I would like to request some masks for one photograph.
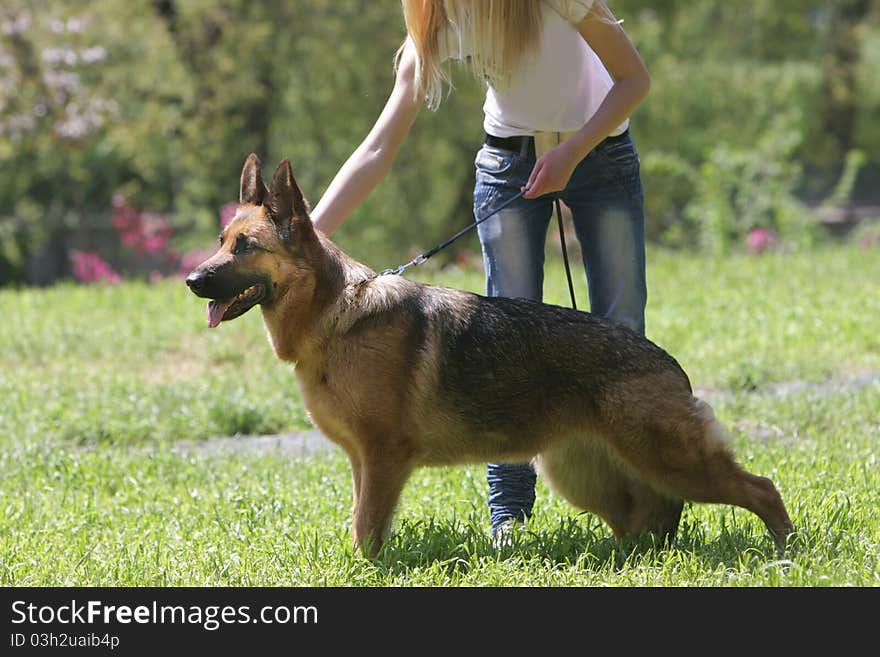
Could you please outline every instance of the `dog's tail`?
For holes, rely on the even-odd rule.
[[[694,412],[704,425],[706,438],[712,442],[727,447],[730,442],[730,434],[726,427],[723,426],[717,418],[713,409],[708,403],[701,399],[694,397]]]

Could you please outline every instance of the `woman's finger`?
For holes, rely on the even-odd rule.
[[[535,185],[543,168],[544,163],[543,159],[539,159],[536,163],[531,172],[528,180],[522,191],[527,192],[523,195],[527,198],[533,198],[534,196],[532,192],[535,188]]]
[[[522,196],[526,198],[536,198],[544,194],[546,190],[544,189],[546,185],[546,176],[543,167],[537,174],[532,182],[528,185],[526,193]]]

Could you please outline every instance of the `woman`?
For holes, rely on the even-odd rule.
[[[311,215],[317,228],[329,235],[335,231],[387,173],[422,104],[436,110],[448,78],[443,66],[445,59],[461,59],[488,85],[483,117],[486,140],[476,157],[475,216],[484,217],[522,191],[522,196],[479,226],[488,295],[541,299],[545,240],[554,198],[560,198],[570,208],[583,255],[592,312],[621,322],[643,334],[646,296],[643,201],[638,156],[628,132],[629,117],[646,95],[651,82],[641,57],[602,0],[402,0],[408,37],[397,52],[395,86],[372,130],[339,171]],[[528,464],[489,464],[487,474],[493,535],[530,517],[535,495],[535,473]]]

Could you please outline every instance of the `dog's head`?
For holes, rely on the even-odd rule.
[[[221,322],[237,318],[260,303],[264,308],[270,307],[279,295],[294,287],[308,288],[315,285],[309,259],[320,244],[312,225],[305,200],[293,177],[289,161],[285,158],[276,169],[270,189],[266,188],[261,177],[260,160],[252,153],[246,160],[241,174],[240,205],[232,221],[222,230],[218,252],[194,269],[186,279],[187,286],[199,297],[210,299],[207,309],[208,327],[217,327]]]

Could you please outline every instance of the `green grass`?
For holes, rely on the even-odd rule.
[[[687,505],[675,547],[657,550],[646,543],[617,547],[606,524],[567,505],[540,484],[535,516],[516,546],[495,551],[489,541],[484,467],[421,469],[405,489],[391,541],[376,560],[362,559],[350,547],[350,482],[347,462],[338,449],[305,458],[278,452],[213,451],[194,441],[237,434],[273,433],[309,427],[291,368],[275,360],[256,311],[213,331],[206,329],[203,305],[178,281],[93,288],[63,285],[48,289],[0,290],[0,508],[0,584],[22,586],[73,585],[445,585],[880,586],[880,294],[880,258],[876,252],[839,247],[802,253],[710,261],[687,254],[650,250],[648,336],[675,355],[733,433],[733,448],[748,469],[775,479],[803,541],[797,554],[778,556],[761,522],[746,511],[725,506]],[[416,269],[411,277],[479,292],[483,275],[476,271]],[[547,270],[547,301],[566,304],[567,290],[561,268],[554,262]],[[577,298],[585,306],[587,293],[580,284]]]

